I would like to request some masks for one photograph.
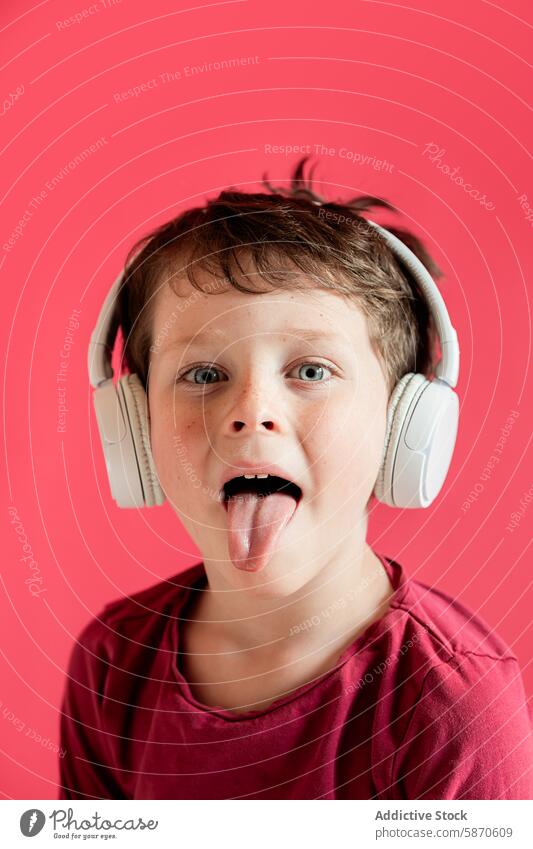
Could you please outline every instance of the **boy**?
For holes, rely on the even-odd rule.
[[[529,719],[517,661],[508,646],[479,618],[441,592],[406,577],[400,564],[373,552],[366,542],[367,510],[381,466],[393,388],[409,373],[430,376],[434,373],[435,326],[415,280],[359,212],[387,202],[364,196],[346,204],[324,203],[304,180],[304,159],[294,173],[291,190],[252,195],[229,191],[170,222],[134,248],[116,313],[125,339],[125,361],[135,380],[125,381],[126,402],[141,420],[146,390],[150,430],[139,461],[152,485],[145,503],[168,501],[203,554],[203,562],[136,595],[112,603],[84,629],[72,654],[62,719],[61,798],[451,799],[531,798],[532,748]],[[440,273],[416,238],[395,229],[434,275]]]

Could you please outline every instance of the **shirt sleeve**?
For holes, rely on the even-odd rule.
[[[98,637],[103,626],[97,617],[91,621],[82,632],[73,649],[69,661],[66,684],[61,711],[60,729],[61,749],[64,753],[59,762],[60,774],[58,799],[84,799],[88,798],[119,799],[125,798],[117,779],[118,775],[110,766],[111,752],[111,736],[104,733],[102,711],[103,694],[108,666],[105,657],[105,652]]]
[[[392,769],[396,798],[411,799],[533,799],[533,743],[530,718],[519,667],[515,657],[496,658],[468,653],[430,669],[424,680],[420,695],[411,715],[402,745],[397,750]]]

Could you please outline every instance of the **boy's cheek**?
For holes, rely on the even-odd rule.
[[[386,406],[368,413],[362,409],[358,413],[351,412],[347,414],[346,409],[337,411],[335,415],[329,415],[315,421],[309,429],[305,444],[309,453],[316,457],[317,452],[332,459],[332,462],[342,468],[348,463],[368,465],[375,462],[377,457],[381,457],[386,431]]]
[[[189,513],[191,522],[205,518],[206,504],[218,509],[220,502],[219,498],[218,481],[208,476],[206,460],[211,449],[209,440],[198,438],[206,429],[203,421],[176,422],[173,415],[168,420],[160,417],[151,420],[151,437],[152,453],[158,477],[164,492],[171,505],[181,512]]]
[[[159,479],[165,492],[170,499],[174,500],[185,497],[191,491],[191,479],[194,475],[195,481],[198,474],[195,468],[194,456],[184,431],[178,430],[173,421],[162,416],[156,416],[151,419],[150,428],[150,433],[152,454]]]
[[[347,493],[353,493],[353,498],[348,499],[353,506],[353,499],[366,503],[367,498],[372,490],[380,467],[386,430],[386,416],[384,412],[367,420],[348,418],[316,430],[315,434],[307,442],[307,456],[316,463],[315,472],[319,472],[320,481],[319,486],[323,490],[327,500],[337,504],[340,496],[345,500]],[[328,484],[334,480],[333,486]]]

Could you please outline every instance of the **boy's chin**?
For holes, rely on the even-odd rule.
[[[302,553],[301,548],[298,556],[287,546],[283,551],[273,555],[267,563],[259,569],[253,569],[241,568],[229,559],[224,563],[220,562],[217,568],[223,573],[226,580],[233,586],[250,592],[254,597],[266,599],[286,598],[299,590],[309,582],[314,576],[312,571],[313,567],[309,565],[312,558],[301,560]]]

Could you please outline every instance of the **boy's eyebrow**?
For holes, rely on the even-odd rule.
[[[205,341],[212,341],[214,337],[218,337],[218,341],[223,343],[224,339],[219,332],[206,330],[190,336],[174,340],[168,345],[159,350],[163,354],[181,347],[193,347],[201,344]],[[334,331],[318,329],[292,328],[284,328],[279,331],[279,335],[284,335],[289,334],[305,341],[312,341],[324,339],[329,339],[342,342],[343,338]]]

